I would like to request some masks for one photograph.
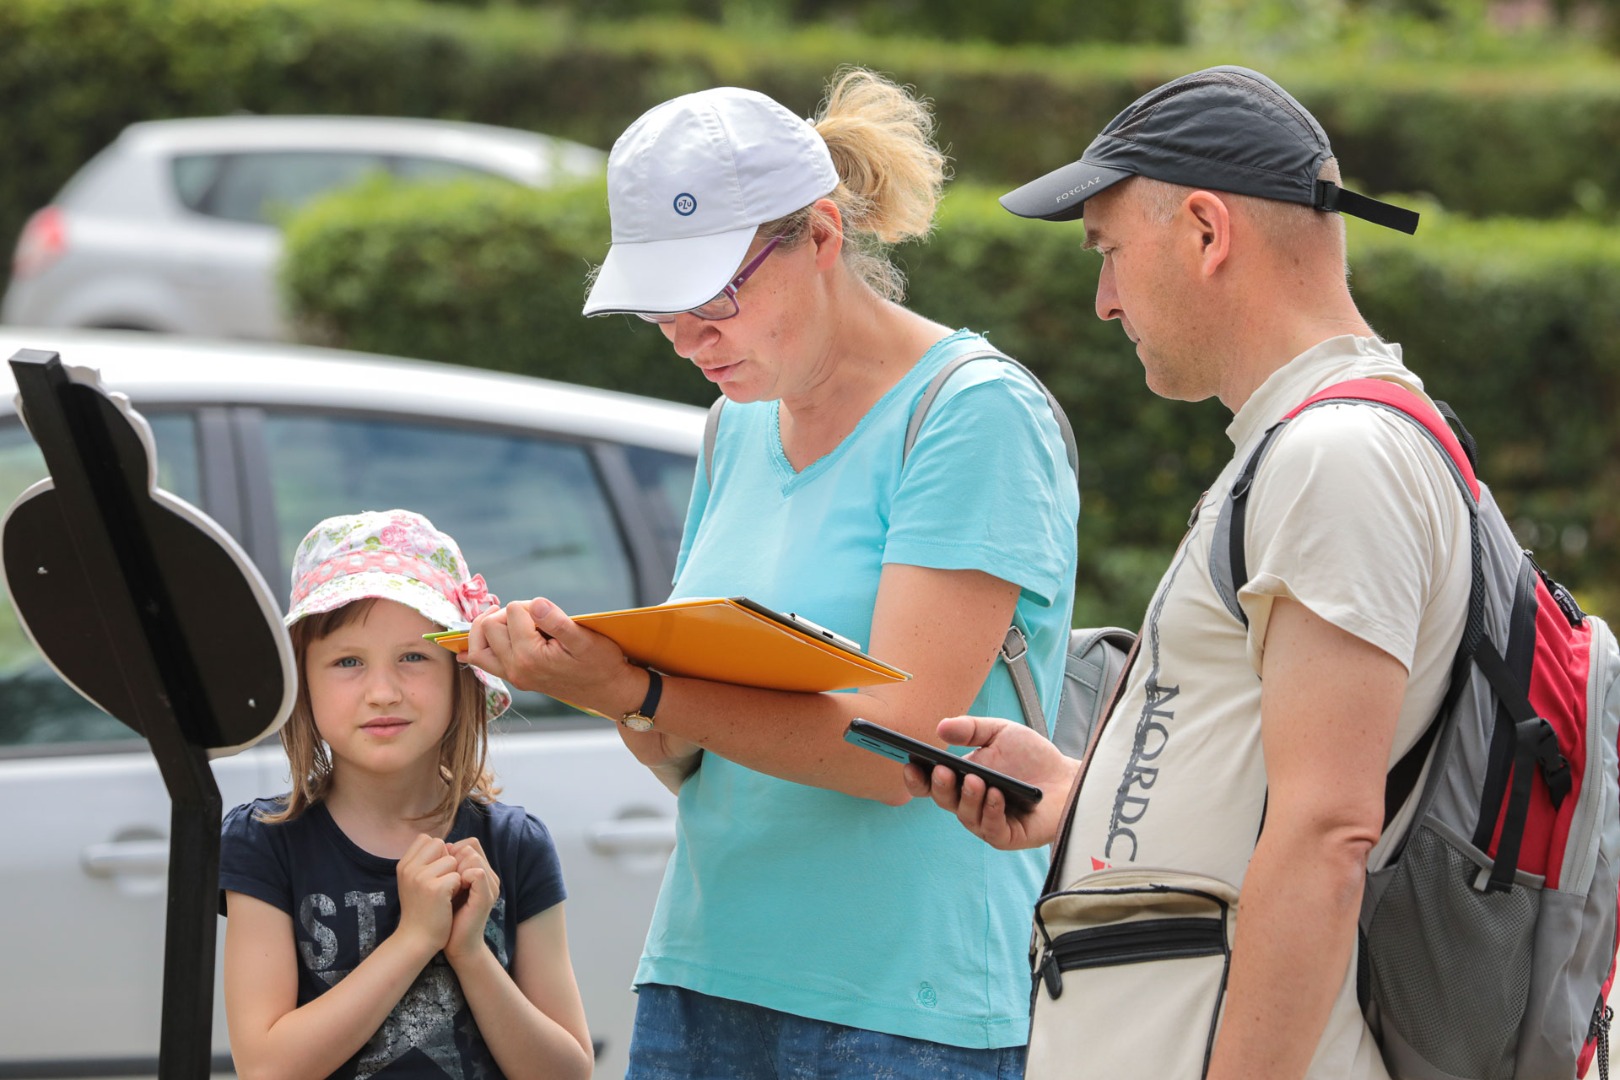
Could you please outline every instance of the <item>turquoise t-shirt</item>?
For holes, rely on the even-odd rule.
[[[1032,906],[1046,869],[1046,851],[997,852],[926,798],[898,808],[761,774],[711,753],[680,791],[677,836],[635,982],[671,985],[849,1026],[978,1049],[1019,1045],[1027,1038],[1029,983],[1026,955]],[[1059,689],[1073,601],[1079,498],[1060,433],[1044,395],[1017,368],[987,358],[955,373],[934,403],[902,469],[904,432],[926,383],[951,357],[985,346],[983,337],[961,330],[939,341],[831,453],[795,474],[780,446],[777,402],[726,405],[715,446],[712,493],[699,469],[671,598],[745,595],[780,611],[791,611],[867,645],[880,573],[885,563],[981,570],[1021,586],[1017,609],[1050,725]],[[1006,666],[998,662],[972,705],[974,715],[1021,716]]]

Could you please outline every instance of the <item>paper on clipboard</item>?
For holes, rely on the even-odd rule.
[[[614,640],[631,660],[668,674],[765,688],[814,692],[864,687],[907,680],[911,675],[866,654],[855,643],[794,615],[782,615],[743,597],[682,600],[655,606],[573,616],[574,620]],[[446,631],[425,636],[456,652],[465,647],[467,631]]]

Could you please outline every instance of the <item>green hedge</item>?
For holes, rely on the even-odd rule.
[[[1620,611],[1620,434],[1612,422],[1620,376],[1620,230],[1529,221],[1470,222],[1429,209],[1416,239],[1358,225],[1352,232],[1353,284],[1363,311],[1382,334],[1403,344],[1410,363],[1468,421],[1484,453],[1483,475],[1542,563],[1600,611]],[[601,186],[541,194],[476,186],[409,190],[382,185],[316,203],[290,225],[284,279],[292,309],[311,339],[348,347],[462,362],[707,403],[714,389],[673,353],[657,330],[629,317],[582,318],[585,278],[608,244],[605,196]],[[1082,568],[1077,620],[1135,623],[1198,495],[1231,453],[1221,405],[1165,402],[1147,391],[1135,353],[1116,325],[1098,322],[1092,310],[1098,260],[1081,250],[1082,226],[1025,222],[1001,211],[989,190],[957,186],[946,200],[940,230],[930,243],[898,251],[916,310],[983,331],[1038,372],[1068,408],[1083,450]]]
[[[288,223],[283,282],[288,308],[302,340],[373,352],[438,359],[705,404],[713,399],[712,387],[673,353],[657,328],[625,315],[587,320],[581,316],[587,272],[601,258],[608,230],[604,188],[599,185],[545,192],[468,181],[452,185],[402,185],[379,179],[346,193],[315,202]]]
[[[133,120],[233,112],[389,114],[467,119],[545,131],[605,148],[641,111],[677,93],[725,83],[754,86],[808,115],[828,74],[841,63],[862,63],[891,73],[935,98],[942,136],[960,177],[1008,186],[1071,159],[1115,112],[1154,84],[1212,62],[1246,62],[1272,73],[1317,112],[1334,138],[1348,174],[1373,191],[1432,191],[1459,212],[1545,216],[1572,210],[1611,216],[1620,186],[1620,68],[1576,54],[1470,65],[1435,57],[1404,61],[1359,51],[1273,59],[1236,49],[1218,54],[1152,47],[1003,47],[872,37],[833,28],[721,28],[694,21],[644,19],[621,23],[579,21],[565,11],[499,6],[482,9],[399,0],[5,0],[0,10],[0,141],[9,155],[0,175],[0,244],[10,244],[27,214],[45,203],[75,169]]]
[[[628,19],[651,15],[686,17],[717,24],[760,23],[783,25],[830,23],[871,34],[1050,45],[1085,41],[1179,43],[1186,41],[1186,0],[1086,0],[1083,17],[1077,17],[1075,0],[889,0],[881,4],[863,0],[434,0],[474,7],[516,3],[524,7],[562,9],[592,19]]]

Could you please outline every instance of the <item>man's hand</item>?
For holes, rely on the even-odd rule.
[[[971,757],[980,764],[1026,781],[1042,789],[1043,798],[1028,815],[1009,815],[1005,796],[974,775],[963,778],[959,787],[956,774],[941,765],[930,772],[909,763],[904,770],[906,789],[915,797],[931,796],[939,806],[956,814],[966,829],[997,849],[1008,850],[1038,847],[1051,842],[1057,836],[1066,799],[1080,763],[1063,755],[1049,740],[1021,723],[1000,719],[965,716],[942,719],[937,729],[940,738],[951,745],[980,747]]]

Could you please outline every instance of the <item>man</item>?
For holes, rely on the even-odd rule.
[[[1343,211],[1411,232],[1417,216],[1341,189],[1326,135],[1310,113],[1267,77],[1226,66],[1187,75],[1143,96],[1110,123],[1079,159],[1002,197],[1003,206],[1024,217],[1085,221],[1086,246],[1102,255],[1096,314],[1122,323],[1155,394],[1192,402],[1216,395],[1233,413],[1234,458],[1207,491],[1151,602],[1125,689],[1097,740],[1078,793],[1058,879],[1065,888],[1116,867],[1163,868],[1215,878],[1241,891],[1224,1003],[1206,1073],[1209,1078],[1387,1077],[1355,995],[1356,924],[1365,871],[1381,864],[1410,807],[1384,832],[1384,774],[1416,742],[1440,704],[1464,621],[1470,573],[1468,512],[1443,459],[1411,422],[1376,407],[1337,404],[1306,411],[1274,438],[1249,496],[1243,542],[1248,572],[1227,604],[1210,561],[1233,478],[1267,429],[1320,388],[1353,378],[1381,378],[1421,391],[1420,381],[1357,312],[1347,282]],[[1062,798],[1046,798],[1028,818],[1009,819],[1002,796],[971,777],[958,789],[947,770],[906,769],[913,795],[929,794],[995,848],[1051,843],[1065,825]],[[959,716],[939,724],[942,739],[979,748],[975,760],[1037,783],[1050,795],[1068,792],[1081,767],[1017,722]],[[1112,1023],[1087,1032],[1087,1054],[1062,1075],[1136,1075],[1141,1049],[1170,1039],[1195,1040],[1202,1060],[1208,1033],[1194,1024],[1143,1031]],[[1108,977],[1105,968],[1065,971],[1065,987]]]

